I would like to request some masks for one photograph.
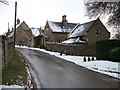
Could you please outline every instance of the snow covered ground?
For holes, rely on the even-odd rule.
[[[97,58],[93,58],[96,60],[93,61],[88,61],[84,62],[83,58],[85,57],[81,56],[73,56],[62,54],[61,56],[60,53],[56,52],[47,51],[43,49],[36,48],[24,47],[19,47],[21,48],[25,48],[30,49],[37,50],[47,53],[51,55],[58,56],[56,57],[63,58],[65,60],[72,62],[76,64],[84,67],[97,72],[104,74],[106,74],[115,78],[116,78],[120,79],[120,63],[116,62],[113,62],[105,60],[97,60],[95,59]],[[88,57],[86,57],[86,60],[88,60]],[[18,47],[17,45],[16,47]]]
[[[9,86],[5,85],[0,85],[0,90],[2,90],[2,88],[6,88],[4,89],[7,90],[11,89],[12,90],[12,89],[15,90],[24,90],[26,88],[24,86],[12,85]]]

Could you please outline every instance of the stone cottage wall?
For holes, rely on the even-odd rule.
[[[67,45],[58,43],[46,43],[46,49],[52,51],[61,52],[67,54],[74,55],[87,56],[95,56],[95,46],[91,46],[87,44],[75,45],[71,44]]]

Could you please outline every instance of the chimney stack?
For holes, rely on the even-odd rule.
[[[65,27],[67,25],[68,21],[66,19],[66,15],[63,15],[62,18],[62,23]]]

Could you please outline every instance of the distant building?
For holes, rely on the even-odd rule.
[[[34,36],[33,35],[31,30],[27,24],[26,24],[24,20],[16,29],[16,34],[15,38],[16,36],[15,43],[16,45],[29,46],[31,46],[32,47],[34,42],[33,39]],[[7,33],[9,38],[11,38],[12,41],[14,37],[14,30],[12,30],[12,31]]]
[[[38,28],[32,27],[31,30],[34,37],[34,43],[33,47],[38,47],[42,48],[42,40],[43,28],[39,27],[41,28]]]

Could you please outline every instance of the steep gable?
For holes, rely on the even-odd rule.
[[[17,28],[17,32],[19,30],[23,30],[21,31],[25,32],[26,37],[28,38],[32,38],[33,36],[31,29],[29,27],[25,22],[24,20]]]
[[[108,40],[110,36],[110,33],[103,24],[100,20],[99,17],[98,19],[85,23],[81,24],[77,24],[73,30],[68,34],[68,40],[67,40],[62,43],[73,43],[74,41],[74,43],[78,42],[78,41],[75,40],[81,40],[80,42],[80,44],[82,40],[82,42],[83,44],[83,41],[88,42],[86,43],[92,44],[99,40]],[[72,39],[72,42],[71,41]]]
[[[20,26],[21,27],[25,30],[30,30],[29,26],[24,22],[26,21],[23,21],[17,28],[17,30]]]
[[[84,36],[85,34],[93,24],[95,21],[90,21],[92,22],[88,22],[83,24],[77,24],[73,30],[69,33],[68,38],[72,38],[80,36]]]
[[[35,37],[39,36],[41,32],[40,33],[40,28],[31,28],[32,33],[34,37]]]

